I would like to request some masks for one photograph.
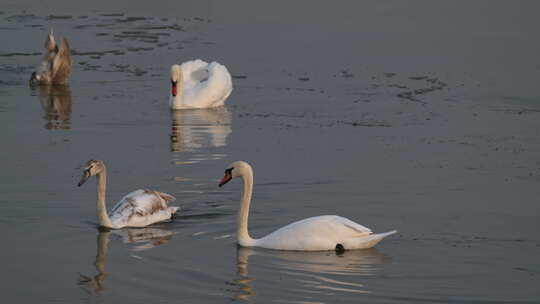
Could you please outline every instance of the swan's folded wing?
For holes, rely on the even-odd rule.
[[[360,235],[368,235],[372,233],[372,230],[364,226],[349,220],[345,218],[342,218],[342,224],[349,229],[352,230],[353,233]]]
[[[58,84],[64,84],[66,83],[71,72],[72,64],[71,51],[67,39],[63,38],[60,46],[56,55],[53,60],[51,72],[52,78],[53,83]]]
[[[172,196],[165,193],[149,190],[144,190],[140,189],[130,193],[123,197],[121,201],[116,204],[111,210],[111,217],[120,217],[128,219],[131,217],[136,215],[141,216],[147,216],[168,208],[168,202],[176,199]]]
[[[192,80],[198,83],[203,82],[208,80],[209,76],[209,71],[205,68],[207,67],[203,67],[194,71],[189,75],[191,80]]]
[[[109,216],[114,227],[142,227],[171,218],[171,213],[175,212],[178,208],[176,207],[168,207],[167,202],[174,198],[167,194],[150,190],[136,190],[123,197],[110,211]]]
[[[152,191],[154,192],[164,200],[165,200],[166,203],[168,203],[176,200],[177,199],[173,196],[169,194],[157,191]],[[148,190],[146,191],[150,191],[152,190]]]
[[[213,62],[204,68],[204,72],[195,70],[191,73],[190,80],[186,79],[183,98],[184,105],[188,107],[203,108],[214,107],[221,106],[231,93],[232,87],[231,77],[226,67],[216,62]],[[199,80],[203,74],[206,78],[206,73],[208,73],[207,79]]]

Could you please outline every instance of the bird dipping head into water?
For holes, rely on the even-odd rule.
[[[64,85],[68,83],[69,77],[72,67],[72,63],[71,52],[69,44],[66,38],[62,39],[60,46],[58,46],[55,40],[52,28],[50,31],[45,41],[45,53],[40,64],[35,72],[32,73],[30,80],[31,85],[37,84],[40,85]]]

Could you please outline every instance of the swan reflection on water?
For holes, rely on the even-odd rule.
[[[161,229],[153,227],[147,227],[143,228],[133,228],[121,229],[113,230],[112,233],[117,236],[121,237],[122,241],[127,244],[131,244],[135,245],[130,249],[133,251],[141,251],[151,249],[158,246],[168,243],[172,239],[174,232],[169,230]]]
[[[139,251],[146,250],[168,243],[172,238],[175,232],[157,228],[129,228],[117,230],[100,229],[97,236],[97,252],[94,264],[97,272],[97,274],[93,276],[87,276],[79,273],[78,283],[83,289],[89,293],[100,293],[105,289],[104,282],[108,274],[105,269],[106,264],[109,240],[109,237],[111,233],[121,238],[124,243],[137,245],[131,248],[134,251]]]
[[[72,98],[70,88],[64,85],[41,85],[39,88],[39,97],[40,103],[44,111],[44,118],[47,122],[44,127],[49,130],[58,129],[67,130],[71,128],[70,117],[72,110]]]
[[[286,282],[285,275],[299,284],[301,290],[305,290],[309,294],[325,292],[330,294],[338,292],[362,294],[370,292],[364,284],[358,282],[358,277],[365,277],[375,275],[380,269],[382,264],[391,263],[391,259],[374,248],[359,250],[352,250],[339,253],[331,251],[317,252],[283,251],[256,248],[238,247],[237,252],[237,270],[238,278],[230,283],[236,287],[233,292],[235,300],[248,301],[257,294],[253,285],[258,274],[262,277],[279,277],[281,282]],[[250,275],[249,270],[250,256],[260,257],[264,262],[252,262],[259,273]],[[275,286],[274,287],[282,290],[285,286]],[[261,288],[262,291],[268,288]]]
[[[214,147],[221,147],[226,146],[226,141],[228,136],[231,132],[231,114],[226,107],[219,107],[207,109],[195,109],[171,110],[171,116],[172,124],[170,138],[170,147],[172,152],[193,152],[201,148]]]

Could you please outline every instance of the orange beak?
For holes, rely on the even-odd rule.
[[[226,172],[224,176],[221,180],[219,184],[219,187],[221,187],[232,179],[231,173],[230,172]]]
[[[172,83],[172,91],[171,93],[174,98],[177,94],[177,86],[176,84],[178,83],[171,81]]]

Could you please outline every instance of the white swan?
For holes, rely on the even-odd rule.
[[[216,62],[208,63],[199,59],[191,61],[185,62],[180,66],[176,64],[171,66],[171,90],[169,102],[171,109],[202,108],[206,108],[222,106],[232,91],[232,83],[231,76],[226,67]]]
[[[169,207],[167,202],[175,201],[174,197],[168,194],[151,190],[136,190],[123,197],[107,215],[105,202],[106,180],[106,167],[102,160],[90,160],[87,163],[80,181],[78,184],[79,187],[87,181],[92,176],[97,176],[98,185],[97,213],[100,226],[114,229],[118,229],[124,227],[143,227],[155,223],[171,219],[179,207]]]
[[[373,247],[385,237],[398,232],[394,230],[385,233],[373,234],[370,229],[343,217],[332,215],[326,215],[309,218],[289,224],[259,239],[251,238],[248,231],[248,220],[253,184],[253,172],[251,167],[248,163],[241,161],[233,162],[225,171],[225,175],[219,184],[220,188],[233,178],[242,177],[244,184],[244,190],[238,215],[237,234],[238,245],[245,247],[258,247],[281,250],[312,251],[322,251],[333,250],[340,251],[354,249],[363,249]]]
[[[55,41],[52,28],[51,28],[49,33],[45,42],[45,47],[46,51],[38,70],[31,75],[30,83],[32,84],[36,83],[42,85],[50,85],[67,84],[72,67],[71,51],[67,39],[63,38],[59,48]]]

